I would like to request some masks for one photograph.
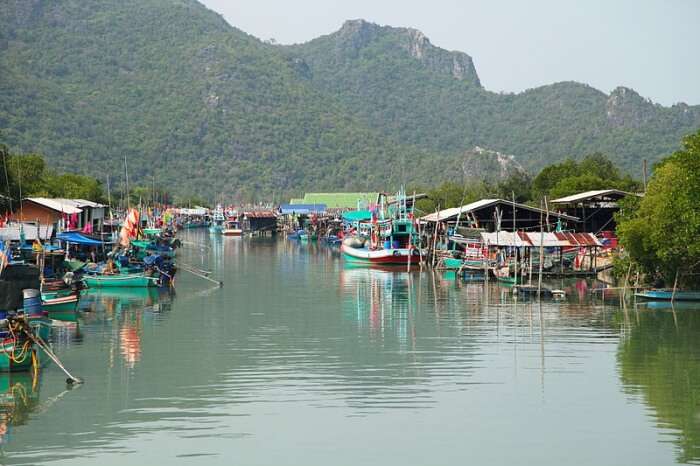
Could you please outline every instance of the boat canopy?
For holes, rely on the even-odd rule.
[[[59,240],[71,243],[76,244],[87,246],[100,246],[104,244],[103,242],[94,239],[86,236],[79,232],[75,231],[59,233],[56,237]]]
[[[349,211],[342,214],[342,216],[345,221],[352,222],[368,220],[372,219],[372,213],[368,210],[357,210],[353,211]]]

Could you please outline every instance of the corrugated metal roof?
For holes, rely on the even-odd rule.
[[[51,238],[53,231],[53,227],[50,225],[42,225],[39,227],[33,224],[23,224],[23,228],[26,240],[29,241],[34,241],[38,237],[37,233],[40,234],[42,240]],[[20,224],[10,224],[0,229],[0,240],[19,241],[20,239]]]
[[[91,201],[82,199],[69,199],[66,201],[71,201],[75,203],[77,208],[78,207],[80,208],[84,207],[97,208],[102,208],[107,207],[106,205]]]
[[[598,197],[604,196],[615,195],[620,197],[624,197],[630,195],[635,195],[639,196],[639,194],[630,193],[623,191],[615,189],[606,189],[604,190],[593,190],[580,193],[556,199],[549,201],[553,204],[563,204],[577,202],[592,199]]]
[[[545,247],[600,247],[603,245],[593,233],[547,232],[527,232],[519,231],[515,233],[507,231],[500,231],[498,232],[481,232],[482,242],[489,245],[494,246],[513,247],[511,246],[524,247],[538,247],[542,244]]]
[[[25,201],[29,201],[34,203],[45,207],[55,211],[68,214],[81,213],[82,209],[78,208],[75,203],[65,199],[55,199],[36,197],[31,197],[29,198],[25,198]]]
[[[447,209],[421,217],[421,219],[428,222],[443,221],[455,219],[460,214],[460,210],[464,214],[497,204],[503,204],[509,206],[513,205],[512,201],[500,199],[483,199],[478,201],[458,207]],[[516,210],[527,210],[539,213],[545,210],[523,204],[515,203]],[[578,218],[571,216],[553,212],[549,212],[549,215],[558,218],[575,221]]]

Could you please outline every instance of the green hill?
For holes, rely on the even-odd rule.
[[[699,107],[675,106],[667,109],[647,102],[632,91],[620,88],[609,97],[587,86],[566,82],[514,95],[500,95],[483,90],[471,59],[465,53],[441,51],[416,30],[387,28],[360,21],[347,22],[340,31],[299,46],[269,45],[228,25],[220,16],[192,0],[0,0],[0,141],[17,151],[42,152],[55,168],[106,178],[108,173],[119,184],[126,156],[132,183],[159,183],[181,194],[234,195],[247,199],[334,190],[362,191],[393,188],[401,182],[429,184],[460,176],[464,154],[476,145],[516,156],[517,161],[530,170],[569,155],[577,156],[599,149],[632,170],[643,156],[652,160],[676,148],[681,135],[700,126]]]
[[[481,85],[470,57],[460,52],[448,52],[436,47],[418,30],[381,26],[360,20],[345,22],[339,31],[304,44],[287,47],[291,56],[298,56],[308,63],[314,84],[326,92],[340,97],[347,109],[393,140],[447,153],[460,153],[477,145],[514,155],[525,168],[537,169],[568,156],[579,157],[592,152],[605,152],[625,169],[639,173],[642,158],[653,160],[676,149],[682,136],[700,127],[700,106],[691,107],[681,104],[666,108],[644,99],[632,90],[620,87],[607,95],[589,86],[573,82],[564,82],[529,90],[519,94],[500,94],[487,91]]]

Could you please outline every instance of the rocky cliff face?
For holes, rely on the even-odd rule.
[[[645,99],[633,90],[625,87],[618,87],[609,96],[606,103],[606,115],[608,123],[613,127],[624,127],[639,128],[655,117],[655,105],[650,101]]]
[[[503,180],[516,173],[525,173],[525,170],[521,164],[517,162],[514,156],[501,153],[497,151],[487,149],[477,146],[463,153],[462,169],[466,179],[478,181],[482,180],[492,182]]]
[[[447,75],[459,80],[469,82],[481,88],[480,81],[471,57],[465,53],[449,51],[434,46],[422,32],[411,28],[396,28],[374,24],[361,19],[346,21],[340,30],[330,36],[336,43],[336,54],[339,58],[345,55],[355,58],[365,49],[374,46],[399,49],[420,63],[428,69],[438,74]]]

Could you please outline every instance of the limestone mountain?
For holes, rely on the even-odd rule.
[[[464,154],[476,146],[513,155],[528,170],[567,157],[603,151],[632,170],[643,157],[652,160],[675,149],[681,136],[700,126],[700,108],[681,104],[668,108],[653,104],[627,89],[618,89],[609,96],[584,84],[560,83],[517,94],[497,94],[484,89],[471,58],[464,53],[442,50],[414,29],[380,26],[360,20],[347,21],[337,32],[300,45],[283,46],[266,43],[235,28],[194,0],[0,0],[0,141],[19,151],[44,153],[54,167],[90,174],[118,185],[126,156],[133,184],[155,182],[181,194],[213,196],[223,193],[248,199],[301,193],[306,190],[363,190],[394,189],[401,183],[426,185],[462,176]]]
[[[587,85],[574,82],[563,82],[528,90],[518,94],[502,94],[490,92],[482,87],[471,58],[459,52],[448,52],[435,47],[419,32],[409,29],[387,27],[357,20],[346,22],[338,32],[287,48],[290,54],[304,60],[309,66],[309,75],[317,87],[342,99],[347,109],[383,132],[387,138],[447,153],[460,153],[476,145],[512,154],[527,168],[536,169],[566,156],[580,157],[588,153],[605,152],[626,169],[638,172],[641,158],[655,159],[675,149],[682,136],[700,127],[700,107],[681,104],[668,108],[653,104],[629,89],[619,88],[607,95]]]

